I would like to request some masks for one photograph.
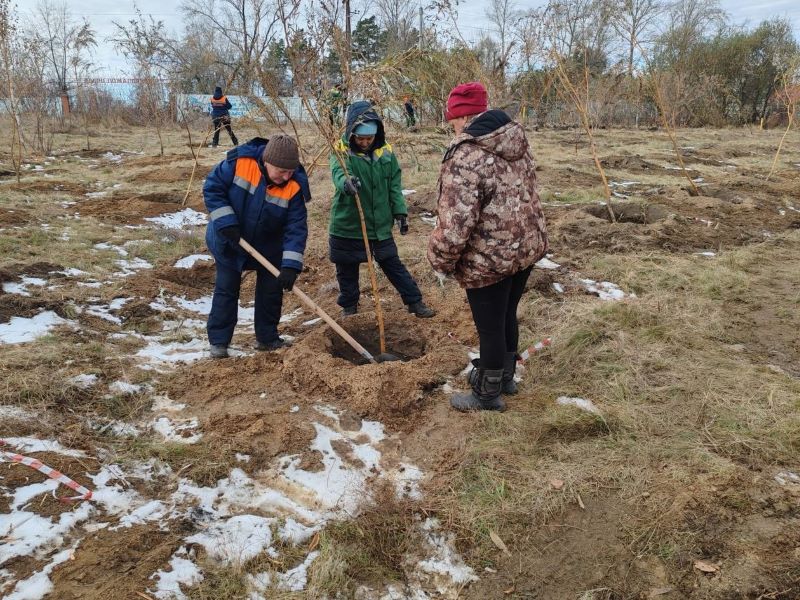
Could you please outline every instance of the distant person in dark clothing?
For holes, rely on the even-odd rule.
[[[413,105],[409,97],[405,95],[404,100],[404,106],[406,123],[406,127],[410,129],[416,125],[416,121],[415,110]]]
[[[217,147],[219,142],[219,134],[222,127],[224,126],[228,133],[234,146],[238,146],[238,141],[231,128],[231,121],[229,111],[232,107],[231,103],[223,93],[221,87],[215,87],[214,94],[210,100],[211,106],[211,114],[214,128],[214,132],[211,147]]]

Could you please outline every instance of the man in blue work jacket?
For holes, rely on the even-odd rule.
[[[206,237],[207,246],[215,258],[216,278],[212,304],[207,326],[211,357],[226,358],[236,323],[242,271],[255,269],[257,274],[255,297],[255,330],[257,350],[271,351],[285,346],[286,342],[278,336],[283,291],[290,291],[303,267],[303,255],[308,235],[306,202],[311,199],[306,173],[299,161],[297,141],[287,135],[274,135],[268,139],[256,138],[228,152],[226,159],[217,165],[207,178],[204,187],[204,201],[210,217]],[[239,246],[240,237],[247,241],[281,272],[276,279]]]

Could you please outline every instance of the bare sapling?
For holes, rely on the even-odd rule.
[[[552,56],[555,62],[555,72],[557,80],[561,85],[560,91],[575,107],[579,115],[582,126],[589,140],[589,146],[594,162],[602,181],[606,200],[605,204],[612,224],[617,221],[611,203],[611,190],[599,157],[593,133],[593,126],[590,114],[590,83],[589,72],[585,52],[580,84],[580,89],[572,80],[567,68],[563,57],[553,49]]]
[[[661,123],[669,138],[677,161],[683,175],[687,180],[691,189],[691,193],[697,197],[701,194],[686,167],[678,144],[676,132],[676,119],[677,107],[681,93],[681,85],[673,85],[672,100],[668,101],[664,93],[663,74],[648,58],[648,54],[638,41],[634,40],[647,67],[649,74],[648,78]],[[676,76],[672,82],[677,84],[681,78]]]
[[[796,83],[796,79],[800,74],[800,56],[796,56],[792,62],[791,66],[782,73],[781,78],[782,85],[778,91],[777,96],[786,109],[787,119],[787,125],[776,150],[769,173],[766,177],[767,182],[775,171],[785,140],[793,126],[797,111],[798,102],[800,102],[800,84]]]

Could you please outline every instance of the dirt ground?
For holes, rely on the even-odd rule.
[[[426,587],[430,598],[800,599],[800,485],[785,473],[800,474],[800,268],[800,138],[790,134],[773,177],[765,180],[781,132],[746,130],[679,131],[687,173],[681,172],[662,132],[604,130],[597,132],[602,161],[614,192],[612,223],[587,149],[576,149],[574,131],[530,131],[550,238],[552,268],[535,268],[519,313],[524,346],[551,337],[552,345],[525,362],[519,393],[503,415],[461,415],[448,409],[449,391],[467,387],[463,373],[477,340],[464,294],[452,280],[439,285],[423,257],[436,207],[437,154],[406,143],[416,137],[444,146],[448,138],[432,131],[396,133],[394,144],[403,166],[412,233],[397,239],[402,257],[438,316],[426,321],[409,314],[385,277],[379,276],[389,350],[405,360],[368,365],[293,295],[285,296],[281,334],[295,338],[291,347],[272,353],[254,353],[252,330],[239,326],[232,345],[241,353],[227,360],[194,359],[144,364],[141,353],[159,333],[159,342],[205,346],[199,304],[213,291],[213,261],[175,267],[180,257],[206,253],[202,227],[157,228],[146,219],[190,209],[203,213],[201,181],[223,154],[204,147],[192,180],[193,160],[179,129],[169,133],[166,157],[154,156],[152,133],[143,129],[119,138],[103,135],[91,141],[103,150],[81,151],[82,136],[58,135],[52,157],[31,157],[44,168],[1,182],[0,326],[50,310],[64,322],[36,341],[0,345],[1,403],[37,416],[2,418],[0,437],[42,437],[88,453],[84,463],[46,452],[36,457],[87,485],[100,463],[158,459],[199,486],[212,486],[236,467],[256,479],[290,455],[310,474],[323,470],[324,457],[314,445],[321,402],[338,410],[338,426],[353,438],[336,450],[354,467],[363,466],[357,434],[365,422],[382,422],[387,436],[378,445],[384,470],[412,463],[424,473],[416,515],[435,516],[455,535],[456,546],[479,579],[443,592]],[[164,569],[186,536],[203,528],[188,516],[164,527],[150,521],[125,528],[99,527],[83,538],[70,559],[52,569],[50,598],[136,598],[151,597],[154,572]],[[307,264],[297,284],[338,320],[334,266],[328,261],[326,228],[331,192],[325,159],[311,166]],[[198,444],[167,445],[151,430],[139,438],[111,434],[98,423],[141,423],[175,414],[157,403],[164,396],[197,422],[181,435],[203,434]],[[306,590],[267,597],[369,597],[363,589],[398,582],[365,575],[325,584],[321,569],[313,570]],[[362,271],[360,313],[339,322],[371,352],[379,350],[369,279]],[[0,463],[0,515],[10,510],[13,489],[45,478],[19,465]],[[130,481],[131,490],[166,502],[179,478]],[[0,565],[19,581],[42,568],[44,559],[28,555]],[[189,598],[246,598],[216,580],[215,587],[182,588]],[[609,302],[585,281],[617,283],[623,299]],[[51,517],[70,508],[43,493],[38,514]],[[556,397],[590,398],[598,413],[556,404]],[[321,530],[323,556],[334,556],[337,535]],[[253,274],[242,283],[242,307],[253,301]],[[88,373],[96,376],[94,387],[80,388],[73,378]],[[130,394],[112,391],[119,380],[138,387]],[[317,154],[312,132],[304,132],[308,156]]]

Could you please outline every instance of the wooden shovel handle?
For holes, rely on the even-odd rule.
[[[310,298],[295,285],[292,290],[295,295],[309,307],[315,311],[324,321],[363,357],[367,359],[370,363],[376,363],[375,358],[349,334],[320,307]],[[238,244],[254,258],[272,274],[276,277],[279,275],[280,271],[273,265],[244,239],[241,237]]]

